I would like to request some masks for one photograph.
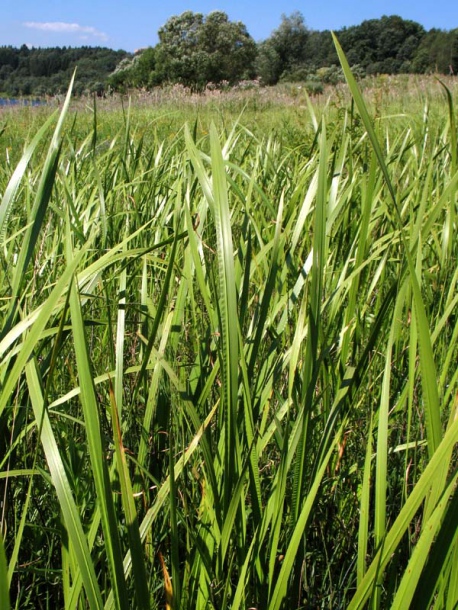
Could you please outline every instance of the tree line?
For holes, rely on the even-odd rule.
[[[99,47],[37,49],[0,47],[0,94],[14,95],[51,95],[65,90],[74,67],[78,65],[76,93],[111,90],[123,91],[132,88],[150,88],[168,83],[177,83],[199,90],[211,83],[218,86],[230,86],[241,81],[257,78],[263,85],[273,85],[282,82],[331,83],[339,80],[338,60],[330,32],[310,30],[300,12],[282,16],[280,24],[265,41],[255,42],[242,22],[230,21],[226,13],[217,10],[208,15],[188,11],[169,19],[158,31],[158,44],[131,54]],[[450,30],[426,29],[419,23],[396,16],[385,16],[367,21],[335,32],[356,74],[362,76],[369,74],[427,73],[458,74],[458,28]]]
[[[109,76],[120,62],[131,55],[124,51],[115,51],[109,48],[84,46],[75,47],[29,48],[23,44],[19,49],[11,46],[0,46],[0,95],[11,97],[26,96],[35,96],[40,97],[48,95],[52,96],[66,91],[75,67],[77,67],[77,77],[74,90],[76,94],[91,92],[101,93],[105,90]]]

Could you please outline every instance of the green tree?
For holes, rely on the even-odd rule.
[[[451,31],[450,34],[450,67],[454,75],[458,75],[458,28]]]
[[[109,73],[113,71],[120,60],[128,55],[123,51],[115,51],[111,49],[96,47],[88,47],[72,48],[68,47],[34,48],[30,49],[24,45],[19,49],[8,47],[0,47],[0,94],[15,95],[34,95],[53,94],[66,91],[74,68],[78,67],[74,90],[75,94],[93,88],[94,82],[98,84],[97,91],[103,90]]]
[[[267,84],[275,84],[282,76],[302,68],[307,62],[308,57],[307,46],[310,32],[306,26],[303,15],[297,11],[288,16],[283,14],[281,18],[281,24],[277,29],[273,31],[270,37],[260,45],[257,64],[257,71],[262,80]]]
[[[133,62],[133,78],[134,86],[147,88],[151,83],[155,68],[156,62],[156,51],[154,47],[149,47],[143,50],[142,50],[140,54],[135,55]]]
[[[220,82],[224,80],[234,83],[240,80],[254,76],[254,62],[256,55],[256,44],[248,32],[245,25],[241,22],[230,22],[226,13],[219,11],[213,11],[206,17],[198,33],[198,46],[205,65],[204,73],[206,82]]]
[[[343,29],[337,33],[340,42],[347,55],[350,64],[359,64],[370,73],[384,72],[389,73],[397,73],[401,71],[411,71],[412,64],[417,50],[425,34],[424,28],[419,24],[413,21],[405,20],[395,15],[364,21],[359,25]]]
[[[414,56],[412,68],[414,72],[435,72],[447,74],[452,70],[454,74],[458,74],[458,29],[447,31],[440,30],[435,28],[428,31],[419,45]]]
[[[187,11],[180,15],[173,16],[159,29],[158,34],[160,41],[156,49],[156,77],[159,82],[180,82],[184,84],[194,84],[198,78],[198,31],[202,25],[204,17],[201,13],[195,13],[191,11]]]
[[[332,38],[331,34],[329,30],[322,31],[310,31],[307,42],[307,64],[312,72],[321,67],[326,67],[339,64],[338,58]],[[351,65],[357,64],[347,55]]]
[[[256,44],[247,31],[246,26],[240,22],[231,22],[223,11],[215,11],[205,17],[200,13],[188,11],[180,15],[171,17],[158,32],[160,42],[155,49],[155,72],[153,78],[155,82],[178,82],[188,86],[203,87],[206,83],[226,80],[232,83],[253,75],[256,52]]]
[[[269,39],[259,44],[256,65],[256,71],[261,80],[264,85],[273,85],[278,82],[282,72],[282,63],[279,55],[272,40]]]
[[[153,47],[148,47],[139,51],[131,58],[124,58],[110,75],[108,79],[108,86],[118,91],[124,91],[130,88],[146,88],[153,84],[153,80],[155,72],[156,58],[156,49]]]

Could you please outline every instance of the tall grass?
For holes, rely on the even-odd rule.
[[[92,123],[69,115],[68,103],[40,129],[17,164],[1,172],[0,236],[1,276],[0,397],[1,487],[0,602],[3,608],[216,608],[454,608],[458,602],[457,492],[457,244],[454,238],[458,185],[454,98],[447,88],[442,102],[425,106],[422,116],[403,114],[374,120],[341,54],[352,101],[317,112],[311,103],[303,109],[303,140],[245,127],[242,118],[207,125],[192,121],[169,137],[159,136],[156,123],[138,129],[134,109],[126,107],[121,129],[109,139],[101,133],[98,109],[91,109]]]

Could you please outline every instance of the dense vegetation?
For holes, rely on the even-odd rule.
[[[272,85],[281,80],[332,83],[343,80],[343,74],[335,67],[339,64],[330,31],[311,31],[307,27],[301,14],[297,12],[283,17],[280,25],[268,39],[257,44],[249,37],[242,23],[230,23],[224,12],[210,13],[206,19],[200,14],[189,11],[179,16],[173,17],[159,30],[159,44],[145,50],[120,65],[109,80],[111,86],[117,89],[132,87],[150,87],[167,82],[176,82],[200,88],[209,82],[230,84],[254,76],[258,76],[263,84]],[[336,34],[357,74],[440,73],[458,73],[458,29],[449,31],[431,30],[427,32],[420,24],[394,16],[365,21],[360,25],[340,30]]]
[[[263,105],[211,100],[208,109],[174,101],[166,107],[72,113],[68,97],[51,140],[48,131],[57,119],[45,109],[10,110],[1,115],[0,216],[0,481],[1,485],[0,608],[120,608],[219,609],[364,608],[455,608],[458,601],[458,390],[457,257],[458,154],[455,109],[456,93],[431,80],[421,86],[389,91],[389,104],[376,90],[366,106],[342,56],[353,99],[343,90],[325,107],[312,106],[305,95],[292,107],[266,100]]]
[[[180,15],[171,17],[158,31],[158,45],[131,54],[100,48],[28,49],[25,45],[18,49],[0,46],[0,95],[51,95],[64,92],[74,67],[79,67],[74,91],[78,94],[91,92],[124,91],[134,88],[150,89],[156,86],[178,83],[199,90],[212,86],[227,87],[244,80],[256,78],[264,85],[272,85],[281,81],[306,83],[309,92],[320,92],[325,84],[334,84],[343,79],[330,31],[313,31],[308,28],[301,13],[283,16],[280,25],[266,40],[256,43],[243,23],[230,21],[224,12],[215,11],[207,15],[187,11]],[[447,31],[432,29],[427,31],[418,23],[395,16],[384,16],[335,32],[356,75],[415,73],[458,74],[458,28]]]
[[[33,96],[55,95],[66,91],[74,70],[78,65],[78,74],[75,86],[75,94],[94,92],[102,92],[106,86],[107,77],[114,71],[116,67],[128,54],[123,51],[115,51],[107,48],[97,47],[29,48],[24,44],[20,49],[9,46],[0,46],[0,95],[5,95],[13,97],[35,95]]]

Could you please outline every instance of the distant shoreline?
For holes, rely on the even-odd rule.
[[[0,107],[23,106],[43,106],[48,104],[46,100],[37,98],[32,99],[24,98],[0,98]]]

